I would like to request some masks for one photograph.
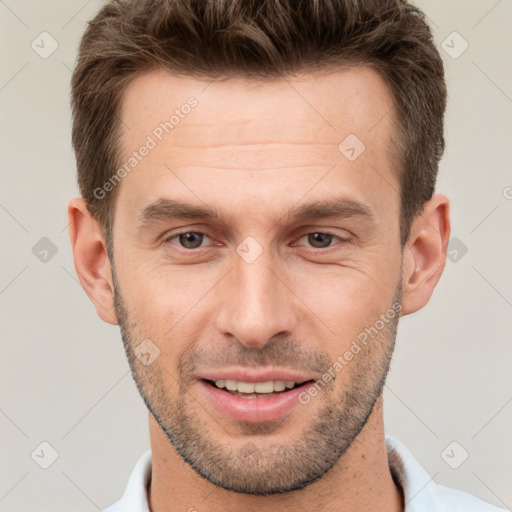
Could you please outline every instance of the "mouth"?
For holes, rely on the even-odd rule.
[[[304,407],[299,399],[301,394],[316,381],[314,379],[304,380],[263,380],[252,382],[246,380],[214,379],[201,378],[197,380],[200,391],[204,396],[207,407],[212,407],[223,416],[238,421],[254,423],[270,422],[282,419],[298,407]]]
[[[261,398],[263,399],[278,395],[284,394],[292,390],[303,387],[314,382],[313,379],[301,382],[277,380],[272,380],[261,382],[249,382],[226,379],[220,379],[215,381],[206,379],[201,379],[207,384],[214,388],[219,389],[234,396],[238,396],[246,398]]]

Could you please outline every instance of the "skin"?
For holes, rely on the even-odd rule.
[[[79,197],[69,202],[70,235],[77,275],[103,321],[119,325],[134,377],[148,408],[153,463],[149,501],[152,512],[196,509],[211,512],[247,510],[404,511],[401,489],[395,485],[388,466],[383,423],[382,390],[394,345],[398,316],[387,324],[315,397],[276,422],[252,423],[236,421],[215,409],[193,377],[210,367],[240,366],[295,367],[320,375],[350,348],[352,341],[400,299],[402,315],[413,313],[427,304],[444,268],[450,231],[449,202],[443,194],[435,194],[414,221],[408,243],[402,252],[399,240],[399,181],[389,150],[394,130],[392,97],[384,81],[372,69],[360,67],[318,75],[303,74],[273,82],[255,82],[240,78],[210,83],[154,71],[131,81],[123,97],[122,161],[143,144],[147,136],[192,95],[199,103],[121,182],[115,207],[113,261],[109,259],[102,231]],[[373,223],[360,216],[291,221],[286,214],[299,204],[341,196],[363,203],[373,212]],[[216,219],[162,219],[143,226],[138,220],[139,211],[162,197],[218,208]],[[367,148],[351,162],[337,148],[348,134],[356,134]],[[134,349],[147,338],[161,351],[153,363],[144,366],[134,355]],[[248,235],[258,242],[263,252],[249,264],[235,250]],[[206,233],[190,250],[177,232]],[[312,233],[328,233],[336,236],[315,242]]]

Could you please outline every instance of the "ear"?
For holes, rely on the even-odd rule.
[[[410,237],[404,249],[403,262],[404,273],[403,277],[402,314],[405,315],[416,312],[427,304],[440,278],[445,266],[447,248],[450,236],[451,227],[450,222],[450,207],[448,198],[441,194],[437,194],[425,203],[423,212],[416,217],[411,227]]]
[[[98,314],[104,321],[113,325],[118,325],[113,298],[113,285],[111,267],[103,234],[98,222],[90,213],[83,198],[79,197],[71,200],[68,205],[69,233],[76,272],[82,286],[94,305]]]

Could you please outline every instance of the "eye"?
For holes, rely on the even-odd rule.
[[[349,240],[330,233],[318,232],[313,232],[302,236],[299,240],[306,238],[308,243],[315,249],[322,249],[329,248],[332,244],[333,239],[336,239],[343,243],[344,242],[348,242]]]
[[[172,243],[173,239],[178,239],[178,242],[181,247],[185,249],[195,249],[200,248],[205,237],[210,238],[205,234],[200,232],[188,231],[184,231],[186,232],[177,233],[165,239],[163,243]]]
[[[185,231],[178,233],[176,233],[164,239],[164,243],[168,243],[175,244],[184,249],[192,250],[201,248],[205,239],[210,239],[210,237],[204,233],[196,231]],[[327,249],[334,245],[332,240],[337,240],[341,243],[348,243],[349,239],[342,238],[333,234],[325,232],[311,232],[302,236],[299,240],[306,239],[308,244],[314,249]],[[173,241],[177,239],[177,243]]]

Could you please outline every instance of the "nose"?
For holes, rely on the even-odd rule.
[[[216,327],[222,335],[233,337],[249,348],[255,348],[262,347],[276,335],[289,336],[293,333],[296,326],[298,317],[297,298],[292,290],[287,286],[284,274],[274,263],[266,250],[255,261],[249,263],[235,253],[233,268],[222,281],[222,297],[216,317]]]

